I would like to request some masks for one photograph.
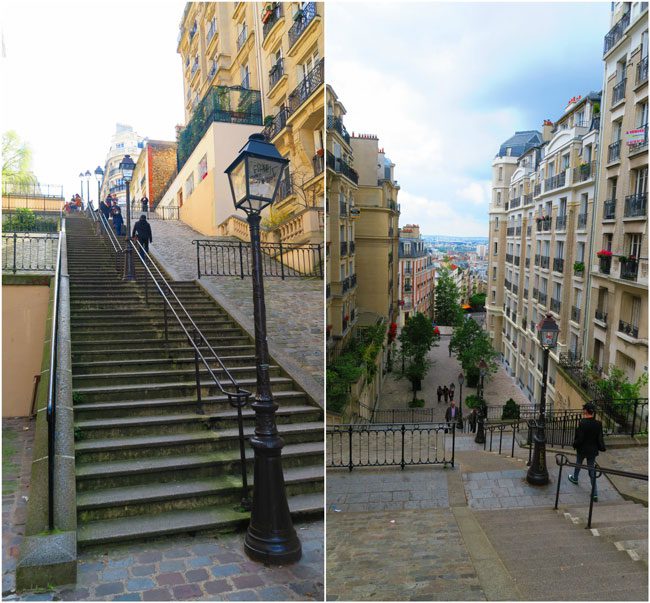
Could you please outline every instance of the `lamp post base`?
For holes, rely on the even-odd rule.
[[[531,464],[527,472],[526,479],[527,483],[537,486],[547,485],[549,482],[549,475],[546,463],[546,452],[545,448],[546,444],[545,433],[540,433],[539,426],[533,437],[533,442],[534,446]]]

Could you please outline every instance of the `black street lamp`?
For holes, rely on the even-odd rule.
[[[91,171],[87,170],[84,175],[84,180],[86,181],[87,187],[87,193],[86,206],[91,206],[90,203],[90,199],[89,184],[92,176]]]
[[[94,172],[95,173],[95,177],[97,181],[97,210],[99,210],[101,201],[100,194],[101,188],[101,184],[103,179],[104,173],[103,169],[99,165]]]
[[[531,463],[526,476],[526,481],[532,485],[545,485],[549,483],[549,476],[545,458],[546,448],[545,425],[546,398],[548,367],[548,362],[550,350],[556,347],[559,333],[559,327],[549,312],[537,326],[538,338],[543,351],[543,369],[541,390],[540,411],[533,438],[534,449]]]
[[[130,182],[134,173],[135,164],[129,154],[124,157],[118,168],[121,172],[126,185],[126,195],[127,233],[127,238],[125,256],[125,267],[123,279],[129,281],[135,280],[135,276],[131,242],[130,200]]]
[[[262,134],[252,134],[234,161],[225,171],[228,176],[235,207],[245,212],[249,223],[251,242],[257,392],[255,400],[251,405],[255,413],[255,431],[249,442],[254,450],[254,478],[253,499],[250,522],[245,540],[245,552],[253,559],[274,564],[282,564],[298,561],[301,556],[301,544],[293,526],[287,499],[281,460],[281,453],[284,443],[277,430],[275,415],[278,405],[274,402],[270,385],[263,275],[260,238],[261,211],[273,203],[284,171],[289,162],[280,155],[275,146],[267,142]]]
[[[487,408],[484,399],[484,378],[488,370],[488,366],[484,359],[481,359],[478,365],[480,377],[479,389],[480,391],[479,397],[478,426],[475,438],[475,442],[480,444],[485,443],[485,434],[484,427],[485,415]]]
[[[461,419],[462,420],[463,420],[463,416],[462,403],[463,399],[462,394],[462,389],[464,382],[464,375],[462,372],[458,375],[459,391],[459,411]]]

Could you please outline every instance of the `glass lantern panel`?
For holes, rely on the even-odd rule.
[[[232,169],[229,175],[230,180],[233,190],[236,204],[238,205],[247,195],[246,182],[245,161],[242,161]]]
[[[283,168],[283,164],[276,161],[267,160],[254,157],[248,158],[249,168],[249,194],[253,197],[257,197],[264,204],[268,204],[272,203],[277,184],[282,174]]]
[[[556,333],[553,331],[540,331],[540,342],[542,346],[547,347],[554,347],[556,339]]]

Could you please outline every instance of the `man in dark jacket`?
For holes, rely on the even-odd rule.
[[[148,213],[149,211],[149,201],[146,195],[141,198],[142,212]]]
[[[456,406],[454,400],[451,400],[450,406],[446,409],[445,418],[446,422],[449,424],[450,428],[452,424],[456,423],[458,429],[462,429],[462,418],[459,410]]]
[[[132,237],[137,237],[138,240],[143,249],[148,252],[150,241],[152,244],[152,232],[149,223],[147,222],[146,215],[142,214],[139,220],[135,225],[133,229]],[[141,257],[144,257],[143,251],[139,250]]]
[[[106,199],[100,206],[100,210],[102,213],[107,222],[108,222],[109,219],[111,214],[111,202],[112,198],[110,194]]]
[[[603,437],[602,422],[595,420],[595,407],[593,403],[588,403],[583,406],[583,416],[576,431],[573,447],[576,451],[576,464],[582,464],[585,459],[589,469],[589,474],[592,481],[593,489],[593,500],[598,502],[595,465],[595,459],[599,452],[606,450]],[[568,480],[577,485],[580,471],[580,468],[576,467],[573,474],[568,475]]]

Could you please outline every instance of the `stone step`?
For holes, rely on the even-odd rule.
[[[77,513],[79,523],[121,517],[150,515],[178,509],[185,510],[228,503],[236,505],[241,498],[242,480],[239,471],[217,477],[209,477],[200,479],[143,484],[83,492],[77,494]],[[322,486],[324,475],[323,463],[315,465],[285,468],[283,472],[288,495],[313,492],[315,487]],[[249,483],[253,482],[252,474]]]
[[[238,448],[223,451],[201,454],[194,454],[160,457],[147,457],[118,461],[95,463],[78,463],[76,467],[77,485],[77,492],[102,488],[125,486],[135,483],[147,483],[153,481],[173,480],[180,475],[188,479],[219,474],[223,471],[239,471],[240,455]],[[289,467],[308,464],[317,464],[323,457],[323,442],[308,442],[286,445],[282,450],[283,467]],[[254,458],[252,451],[247,447],[246,453],[247,465],[252,466]]]
[[[145,416],[140,415],[105,418],[83,419],[75,421],[75,428],[85,441],[112,437],[123,438],[169,434],[183,434],[201,432],[210,429],[214,431],[237,427],[237,414],[233,409],[214,412],[203,411],[205,414],[186,412],[182,414],[161,414]],[[276,412],[276,423],[280,425],[318,421],[321,417],[320,409],[310,406],[286,406]],[[255,418],[254,412],[247,408],[242,414],[244,427],[253,427]]]
[[[194,356],[190,354],[190,346],[184,349],[186,355],[178,355],[173,358],[144,358],[92,361],[73,361],[73,374],[76,376],[102,373],[127,372],[132,369],[166,369],[175,366],[190,366],[194,369]],[[230,367],[240,367],[255,364],[255,355],[218,355],[225,366]],[[208,363],[215,368],[219,367],[218,361],[212,360]]]
[[[85,334],[78,338],[72,337],[73,345],[73,349],[83,352],[89,348],[94,349],[103,349],[110,350],[114,348],[122,348],[126,346],[134,346],[133,336],[126,337],[122,334],[120,337],[112,338],[100,338],[96,335],[89,334]],[[144,338],[141,337],[141,332],[138,332],[139,337],[137,341],[138,349],[142,346],[148,346],[152,344],[159,346],[169,345],[175,347],[185,344],[187,350],[191,347],[187,341],[188,335],[181,331],[175,332],[168,331],[167,343],[163,332],[148,333],[148,337]],[[236,346],[243,346],[252,342],[248,336],[222,335],[221,337],[214,333],[202,333],[207,337],[214,349],[215,342],[218,341],[223,345]]]
[[[117,306],[110,314],[79,316],[71,316],[71,330],[75,333],[93,330],[103,332],[112,326],[122,332],[130,332],[141,327],[152,327],[157,330],[164,329],[165,321],[163,313],[151,312],[143,312],[138,315],[134,313],[127,313]],[[229,329],[241,332],[241,328],[229,317],[216,313],[190,313],[191,321],[185,313],[176,312],[181,322],[187,330],[194,329],[192,322],[202,332],[209,329]],[[173,328],[182,330],[177,319],[170,310],[167,315],[168,331]]]
[[[84,547],[111,542],[147,539],[177,533],[217,530],[232,527],[246,527],[250,518],[250,513],[234,510],[230,504],[219,507],[168,512],[154,515],[93,522],[80,526],[77,531],[78,546]],[[323,504],[323,493],[311,493],[289,497],[288,501],[293,520],[322,514]]]
[[[120,385],[96,387],[82,387],[74,389],[79,403],[91,401],[96,402],[142,399],[151,399],[156,396],[164,398],[183,396],[191,396],[196,394],[196,385],[189,382],[168,381],[160,383],[128,385]],[[272,377],[270,380],[273,391],[287,391],[293,387],[293,380],[285,377]],[[212,396],[223,392],[215,384],[203,380],[201,384],[202,397]],[[256,385],[256,378],[245,378],[237,381],[240,387],[249,391],[253,391]],[[228,385],[224,382],[224,387]]]
[[[130,329],[119,326],[111,330],[109,325],[91,326],[77,327],[72,324],[71,333],[73,341],[94,340],[120,340],[129,339],[133,344],[133,334],[138,333],[138,341],[154,338],[161,333],[164,339],[164,325],[158,325],[147,320],[136,327]],[[229,326],[208,326],[200,329],[203,335],[208,338],[215,337],[222,339],[243,338],[242,331],[239,327]],[[167,337],[177,337],[182,336],[186,339],[190,331],[190,326],[183,327],[172,317],[168,322]]]
[[[154,436],[140,436],[129,438],[115,438],[84,440],[75,442],[75,451],[77,462],[94,462],[124,460],[151,456],[151,451],[155,449],[160,457],[219,451],[225,450],[238,445],[238,428],[195,432],[180,434],[169,434]],[[322,421],[308,423],[289,423],[278,426],[278,432],[286,444],[302,443],[312,441],[322,441]],[[254,432],[252,426],[244,426],[245,437],[249,438]]]
[[[612,505],[599,503],[595,503],[593,507],[592,520],[592,527],[606,526],[613,523],[625,522],[631,520],[636,520],[644,522],[648,522],[648,509],[641,505],[630,502],[630,504],[624,505]],[[572,507],[564,509],[572,516],[578,518],[583,525],[587,524],[589,509],[588,505],[579,507]]]
[[[160,345],[160,340],[156,340],[155,346],[140,347],[136,349],[132,347],[126,348],[114,345],[107,349],[98,350],[91,347],[87,341],[85,346],[76,346],[72,353],[73,363],[83,360],[91,361],[106,358],[122,358],[126,361],[165,359],[173,359],[193,352],[193,348],[185,341],[183,347],[165,347]],[[221,357],[221,355],[243,353],[249,351],[254,351],[254,344],[248,343],[247,345],[225,346],[213,346],[214,351]],[[199,346],[203,353],[208,354],[209,350],[203,346]],[[75,349],[79,347],[83,349]]]
[[[197,411],[197,399],[195,394],[193,397],[183,398],[156,399],[144,400],[140,399],[123,402],[102,402],[78,403],[74,405],[75,417],[78,421],[104,418],[111,418],[143,416],[153,416],[166,413],[175,414],[180,414]],[[291,407],[307,405],[307,398],[303,391],[284,391],[274,392],[274,399],[280,406],[280,411],[285,406]],[[233,408],[225,394],[203,398],[201,407],[206,414],[219,413]]]

